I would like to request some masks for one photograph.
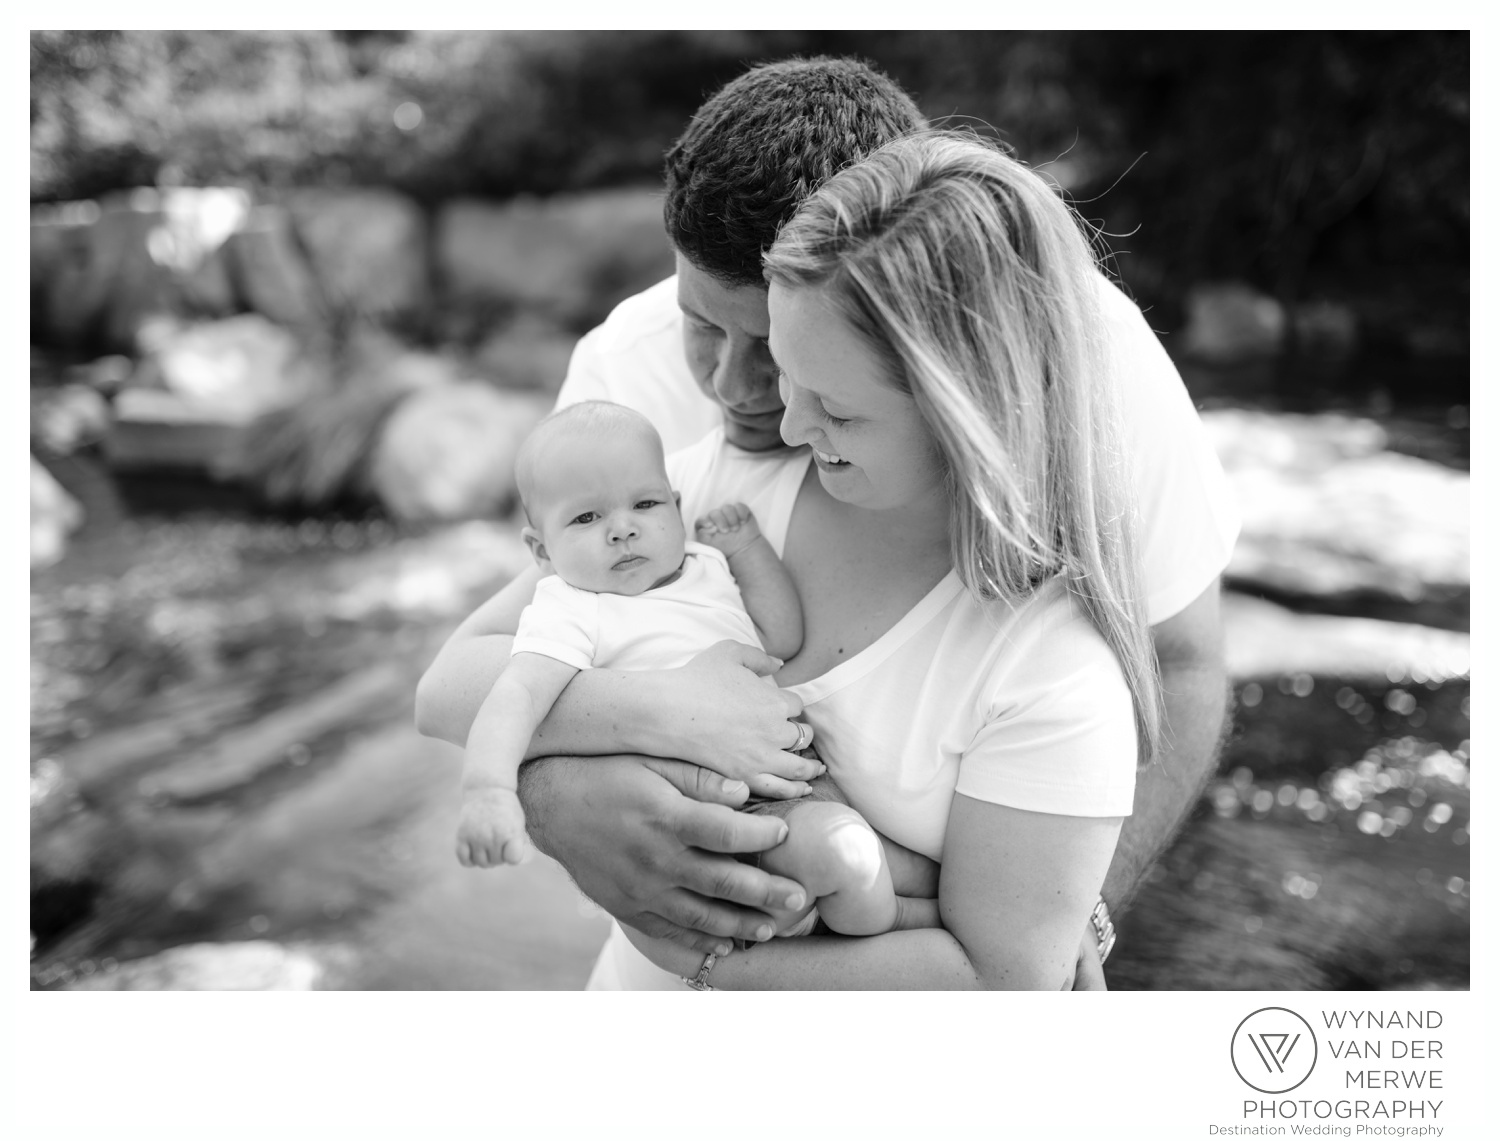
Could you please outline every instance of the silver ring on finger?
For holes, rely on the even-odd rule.
[[[797,730],[797,739],[790,751],[795,752],[799,752],[807,746],[810,740],[810,734],[807,724],[800,722],[792,722]]]

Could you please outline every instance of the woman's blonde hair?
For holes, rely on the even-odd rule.
[[[941,451],[950,487],[952,561],[965,586],[981,598],[1023,599],[1045,581],[1062,576],[1118,659],[1133,697],[1142,763],[1154,756],[1160,737],[1160,693],[1135,554],[1135,516],[1099,300],[1102,280],[1078,219],[1049,182],[975,135],[931,130],[893,141],[826,181],[783,226],[764,260],[767,280],[788,287],[819,287],[885,363],[890,383],[913,397]]]

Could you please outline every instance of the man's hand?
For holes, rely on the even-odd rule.
[[[764,851],[782,842],[787,826],[779,818],[734,812],[749,794],[746,786],[684,762],[642,757],[556,758],[527,763],[521,770],[520,793],[535,846],[562,863],[582,891],[623,924],[699,952],[727,953],[734,937],[760,942],[774,934],[768,909],[795,909],[806,904],[806,892],[799,884],[735,860],[732,854]]]

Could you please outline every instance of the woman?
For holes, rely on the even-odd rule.
[[[781,371],[784,441],[805,450],[760,465],[753,488],[705,440],[687,499],[748,499],[793,574],[807,615],[804,645],[775,678],[801,697],[824,761],[846,797],[885,837],[940,862],[939,927],[862,938],[775,939],[717,960],[631,932],[628,939],[660,970],[648,970],[617,928],[603,951],[591,984],[638,986],[681,975],[717,988],[1064,987],[1071,975],[1078,932],[1096,901],[1123,816],[1130,811],[1135,765],[1155,750],[1159,699],[1136,573],[1096,297],[1102,282],[1075,218],[1047,183],[1018,163],[971,136],[934,132],[896,141],[831,179],[798,210],[766,257],[773,354]]]

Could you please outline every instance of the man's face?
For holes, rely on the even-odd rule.
[[[779,430],[783,407],[777,389],[777,371],[766,344],[770,329],[766,288],[751,285],[730,286],[701,270],[680,253],[676,256],[678,303],[684,315],[684,352],[690,369],[700,389],[721,407],[727,441],[748,451],[763,451],[784,447]]]

